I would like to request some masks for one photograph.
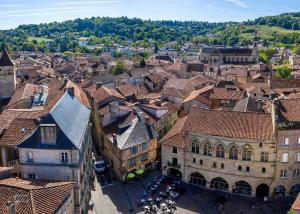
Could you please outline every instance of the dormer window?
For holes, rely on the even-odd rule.
[[[42,144],[55,144],[56,142],[56,125],[54,124],[42,124],[41,126],[40,124],[41,141]]]

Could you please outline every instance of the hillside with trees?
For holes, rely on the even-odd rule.
[[[91,52],[85,46],[79,45],[80,41],[86,41],[90,45],[103,44],[110,46],[116,43],[123,45],[146,47],[158,44],[159,46],[167,42],[176,41],[179,45],[184,41],[191,41],[197,43],[203,43],[228,46],[240,46],[253,44],[253,40],[261,41],[264,45],[272,44],[279,46],[290,46],[294,44],[300,43],[300,13],[291,13],[277,16],[264,17],[253,20],[240,23],[234,22],[218,23],[214,23],[191,21],[158,21],[144,20],[135,18],[131,19],[126,17],[114,18],[102,17],[104,18],[96,17],[66,21],[60,23],[56,22],[47,24],[31,25],[21,25],[15,29],[0,31],[0,47],[5,46],[12,50],[40,51],[45,52],[63,52],[67,51],[74,52]]]

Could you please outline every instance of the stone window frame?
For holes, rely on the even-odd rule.
[[[239,149],[237,145],[235,144],[231,144],[228,148],[228,158],[234,160],[238,160],[239,154],[238,156],[239,150]],[[234,150],[231,148],[235,148]]]
[[[191,152],[195,154],[200,154],[200,143],[198,139],[196,138],[194,138],[190,141],[192,142],[191,145]]]
[[[212,156],[212,149],[213,151],[211,143],[208,141],[207,140],[204,144],[203,149],[203,155],[206,156]]]
[[[215,147],[216,154],[215,155],[216,157],[221,158],[225,158],[225,154],[226,148],[224,144],[222,143],[217,143]]]
[[[241,152],[242,150],[242,160],[245,161],[251,161],[252,157],[253,150],[251,146],[248,144],[247,144],[243,146]]]

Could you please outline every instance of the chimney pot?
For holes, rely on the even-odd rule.
[[[155,101],[155,105],[160,107],[161,105],[161,100],[157,99]]]
[[[100,88],[101,86],[102,88],[102,82],[96,82],[96,89]]]
[[[117,134],[114,133],[113,136],[113,144],[117,145]]]

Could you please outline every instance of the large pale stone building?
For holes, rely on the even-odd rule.
[[[300,188],[299,175],[299,168],[300,148],[298,138],[300,139],[300,131],[295,129],[287,130],[279,129],[276,120],[279,111],[270,114],[249,112],[239,112],[207,110],[196,107],[192,107],[190,113],[184,118],[179,119],[175,125],[167,135],[161,140],[162,148],[162,166],[164,174],[175,175],[179,176],[186,182],[205,188],[245,195],[262,197],[267,196],[280,196],[287,194],[299,192]],[[295,112],[289,107],[291,118],[298,120],[298,118],[294,118]],[[287,145],[283,144],[284,141],[288,141]]]
[[[209,47],[205,47],[203,48],[202,48],[199,54],[199,58],[203,63],[214,64],[212,65],[233,64],[250,64],[257,63],[258,61],[258,52],[256,48],[250,49],[252,48],[223,48]]]
[[[37,127],[30,136],[17,146],[19,153],[21,173],[23,178],[28,179],[47,179],[65,181],[72,181],[76,183],[74,193],[75,213],[87,213],[87,208],[90,197],[90,189],[89,184],[92,173],[92,163],[91,159],[92,149],[92,143],[90,125],[89,121],[91,110],[81,103],[74,95],[74,88],[69,88],[47,115],[41,119]]]
[[[16,77],[15,66],[8,53],[6,49],[5,48],[0,59],[0,102],[1,100],[5,102],[9,100],[13,95],[16,87]]]

